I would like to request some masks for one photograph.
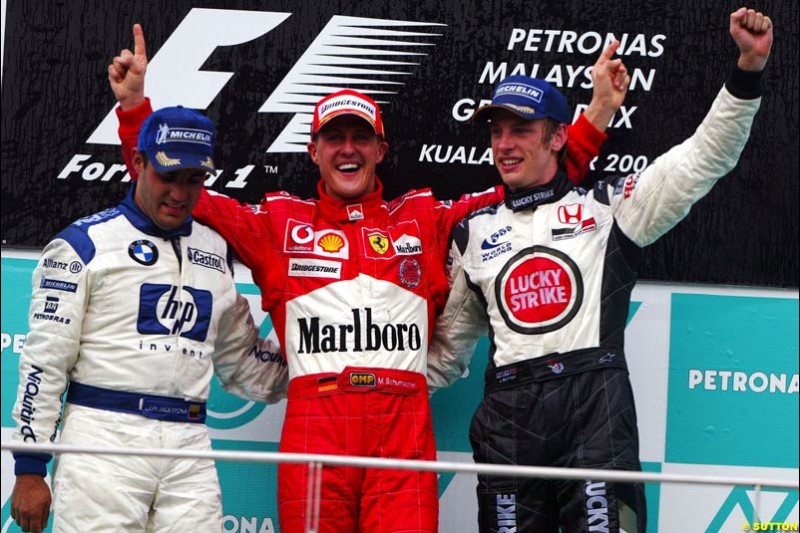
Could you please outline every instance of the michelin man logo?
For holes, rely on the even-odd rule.
[[[415,61],[434,45],[432,40],[441,34],[424,32],[420,28],[446,26],[438,23],[387,20],[335,15],[326,25],[261,107],[258,112],[294,114],[287,126],[266,151],[272,153],[305,152],[315,103],[323,96],[341,89],[351,87],[358,89],[366,84],[382,86],[380,90],[365,91],[377,99],[379,104],[387,103],[386,97],[397,93],[403,82],[399,81],[417,63],[401,60],[413,57]],[[193,8],[150,61],[148,65],[148,92],[154,108],[178,105],[201,110],[206,110],[235,73],[200,69],[216,48],[239,45],[264,36],[285,21],[292,13]],[[117,134],[118,120],[112,109],[86,142],[101,144],[120,145]],[[193,91],[184,91],[185,86],[191,86]]]

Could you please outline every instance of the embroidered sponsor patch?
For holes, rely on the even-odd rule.
[[[548,366],[553,374],[557,375],[562,374],[565,368],[564,364],[556,360],[548,360],[547,362]]]
[[[501,315],[508,326],[516,332],[528,334],[539,334],[555,330],[572,320],[580,308],[583,300],[583,284],[579,268],[569,256],[560,251],[542,246],[533,246],[519,252],[507,262],[498,276],[495,286],[495,294]]]
[[[76,293],[78,285],[76,283],[68,282],[61,280],[57,280],[53,279],[43,278],[40,284],[41,288],[58,290],[62,291]]]
[[[309,259],[300,259],[292,258],[289,262],[289,266],[288,275],[295,277],[319,277],[341,279],[342,262],[332,261]]]
[[[187,253],[189,262],[204,267],[220,271],[225,274],[226,270],[226,262],[224,258],[216,254],[189,247]]]
[[[589,218],[575,225],[575,226],[563,228],[552,228],[552,240],[555,241],[563,240],[573,238],[586,233],[596,230],[597,228],[594,218]]]
[[[375,252],[380,255],[385,255],[389,251],[390,247],[390,243],[388,237],[381,233],[376,231],[367,235],[367,241],[370,245],[371,249]]]
[[[159,255],[158,250],[154,243],[148,240],[135,240],[128,247],[128,254],[136,262],[146,266],[150,266],[156,263]]]
[[[347,214],[350,221],[360,220],[364,220],[363,208],[362,204],[353,204],[346,207]]]
[[[349,381],[350,385],[357,387],[374,388],[376,385],[376,377],[374,373],[362,372],[350,372],[349,377]]]
[[[402,260],[399,267],[399,278],[402,284],[408,288],[415,288],[419,285],[421,278],[421,267],[416,259],[407,259]]]
[[[300,253],[347,259],[349,255],[349,246],[345,233],[339,230],[327,229],[316,229],[309,223],[291,219],[287,222],[284,244],[284,251],[288,253]]]

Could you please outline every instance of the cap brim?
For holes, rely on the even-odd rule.
[[[376,135],[383,135],[378,130],[373,120],[367,115],[351,109],[343,110],[331,113],[327,116],[325,118],[314,132],[316,134],[333,121],[341,117],[348,116],[356,117],[361,119],[369,125]]]
[[[513,106],[508,104],[490,104],[480,108],[473,114],[472,121],[475,123],[486,122],[491,119],[492,111],[497,110],[505,110],[526,120],[532,120],[542,118],[546,118],[546,115],[537,114],[532,108],[530,113],[524,111],[517,106]]]
[[[166,173],[186,169],[197,169],[206,172],[216,172],[216,168],[212,159],[206,155],[202,157],[195,153],[190,153],[157,151],[153,154],[148,153],[148,160],[155,170],[160,173]]]

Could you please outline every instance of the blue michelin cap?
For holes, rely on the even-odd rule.
[[[505,109],[525,119],[530,120],[549,117],[557,122],[567,124],[571,123],[571,112],[565,96],[555,87],[546,81],[521,75],[515,75],[503,79],[496,87],[493,94],[491,104],[478,108],[473,117],[473,121],[488,121],[491,117],[490,109]]]
[[[151,114],[142,125],[138,139],[138,149],[147,154],[148,159],[158,173],[165,173],[187,168],[195,168],[212,172],[216,171],[213,156],[216,129],[210,119],[198,112],[181,106],[163,108]]]

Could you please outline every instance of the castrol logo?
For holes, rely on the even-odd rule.
[[[523,250],[506,263],[499,275],[495,285],[496,299],[501,314],[507,325],[516,332],[526,334],[541,334],[561,328],[573,318],[581,306],[583,297],[583,284],[579,269],[572,259],[560,251],[541,246],[535,246]]]

